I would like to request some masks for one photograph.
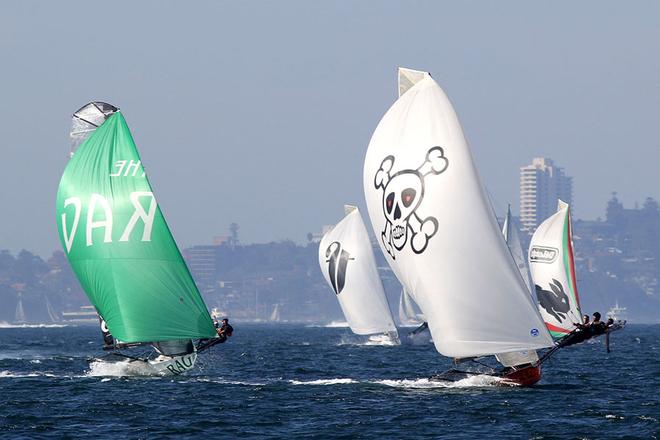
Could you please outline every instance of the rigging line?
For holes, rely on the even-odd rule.
[[[78,119],[84,122],[94,126],[94,127],[98,128],[99,126],[94,123],[83,118],[79,116],[74,114],[73,116]]]

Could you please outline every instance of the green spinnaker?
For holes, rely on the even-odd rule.
[[[62,246],[77,277],[90,300],[105,320],[113,336],[122,342],[144,342],[213,337],[216,333],[205,304],[177,247],[153,194],[130,131],[121,113],[116,111],[80,145],[66,167],[61,180],[57,196],[57,224]]]

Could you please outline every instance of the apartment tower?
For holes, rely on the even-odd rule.
[[[561,199],[572,206],[572,178],[565,175],[563,168],[556,166],[552,160],[547,158],[534,158],[531,164],[520,168],[520,220],[523,230],[532,233],[542,222],[557,210],[557,200]]]

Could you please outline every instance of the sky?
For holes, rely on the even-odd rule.
[[[429,71],[454,103],[480,173],[499,213],[510,203],[517,213],[519,168],[538,156],[550,157],[574,179],[574,218],[591,219],[604,216],[604,207],[613,190],[628,208],[650,196],[660,200],[660,143],[657,131],[660,120],[660,2],[438,1],[282,2],[224,1],[3,2],[0,29],[0,249],[27,249],[45,256],[60,247],[55,220],[55,195],[68,157],[70,114],[91,100],[102,100],[120,107],[132,131],[160,205],[180,247],[211,242],[213,236],[227,234],[229,223],[238,222],[241,242],[250,243],[290,239],[303,244],[307,235],[341,219],[345,202],[363,206],[362,169],[366,147],[379,120],[396,98],[396,68],[400,66]]]

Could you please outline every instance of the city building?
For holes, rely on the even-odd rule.
[[[531,164],[520,168],[520,221],[524,230],[531,234],[537,228],[539,224],[551,215],[556,212],[558,198],[572,205],[572,178],[565,175],[563,168],[557,166],[550,158],[534,158]]]

